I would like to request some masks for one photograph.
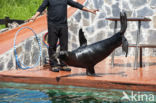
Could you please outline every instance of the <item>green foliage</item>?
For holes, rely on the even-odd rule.
[[[43,0],[0,0],[0,19],[4,19],[6,16],[11,18],[11,19],[26,20],[32,17],[35,13],[40,5],[41,5],[42,1]],[[0,25],[0,29],[5,27],[4,26],[4,25]]]

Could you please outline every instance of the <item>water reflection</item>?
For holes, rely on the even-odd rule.
[[[88,88],[83,87],[65,86],[60,86],[48,85],[44,85],[32,84],[34,85],[27,84],[9,83],[0,83],[0,103],[126,103],[134,103],[131,101],[124,100],[120,99],[123,97],[123,92],[125,92],[130,96],[132,92],[135,94],[151,94],[155,96],[153,97],[156,97],[156,93],[154,92],[143,92],[119,90],[113,89],[106,89]],[[155,102],[150,102],[153,103]]]

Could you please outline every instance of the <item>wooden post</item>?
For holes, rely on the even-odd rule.
[[[142,46],[140,46],[140,66],[142,69]]]
[[[5,17],[5,26],[8,27],[8,22],[9,24],[10,18],[9,17]]]

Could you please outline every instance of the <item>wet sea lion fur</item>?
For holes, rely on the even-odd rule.
[[[86,40],[83,32],[82,29],[80,29],[79,34],[80,43],[80,47],[70,52],[71,51],[61,51],[57,56],[58,58],[68,65],[71,66],[77,67],[86,68],[86,74],[89,75],[95,75],[95,73],[94,66],[101,61],[111,54],[115,49],[122,45],[122,50],[126,52],[126,56],[127,56],[128,50],[128,43],[125,37],[124,36],[125,30],[126,32],[127,24],[127,17],[125,11],[124,13],[120,13],[120,17],[121,29],[118,33],[116,33],[111,37],[107,39],[100,41],[90,45],[87,45],[87,40]]]

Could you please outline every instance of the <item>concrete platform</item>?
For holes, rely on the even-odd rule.
[[[44,67],[37,67],[32,69],[26,70],[16,70],[6,71],[0,72],[0,82],[13,82],[24,83],[43,84],[64,85],[81,86],[86,87],[90,87],[110,89],[122,89],[140,91],[156,91],[156,57],[143,57],[143,67],[136,70],[133,69],[134,59],[133,57],[127,57],[129,58],[123,57],[115,57],[115,63],[114,67],[111,67],[110,57],[104,60],[95,66],[95,71],[98,76],[97,77],[87,76],[86,77],[85,69],[72,67],[71,66],[72,70],[71,72],[60,71],[59,73],[55,73],[48,70],[48,65]]]

